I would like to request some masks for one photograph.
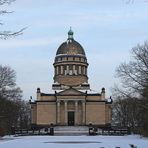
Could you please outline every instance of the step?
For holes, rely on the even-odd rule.
[[[88,135],[88,131],[55,131],[54,134],[56,136],[73,136],[80,135],[78,136],[83,135]]]
[[[54,131],[88,131],[89,128],[86,126],[55,126],[54,129]]]
[[[57,135],[62,136],[69,136],[84,135],[88,135],[89,128],[86,126],[57,126],[55,127],[54,128],[54,135],[59,136]]]

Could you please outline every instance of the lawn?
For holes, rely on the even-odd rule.
[[[0,148],[130,148],[131,143],[132,144],[136,146],[138,147],[136,148],[148,148],[148,138],[143,138],[137,135],[132,135],[128,136],[21,136],[19,137],[7,136],[0,139]]]

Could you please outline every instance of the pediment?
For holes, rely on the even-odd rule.
[[[68,88],[70,89],[67,89],[63,91],[58,93],[60,95],[84,95],[86,93],[84,93],[72,88]]]

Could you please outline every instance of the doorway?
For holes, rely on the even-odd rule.
[[[74,111],[69,111],[68,114],[68,126],[74,126],[74,120],[75,118]]]

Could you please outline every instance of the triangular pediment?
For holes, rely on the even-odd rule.
[[[70,89],[67,89],[58,93],[60,95],[84,95],[85,93],[79,91],[73,88],[68,88]]]

